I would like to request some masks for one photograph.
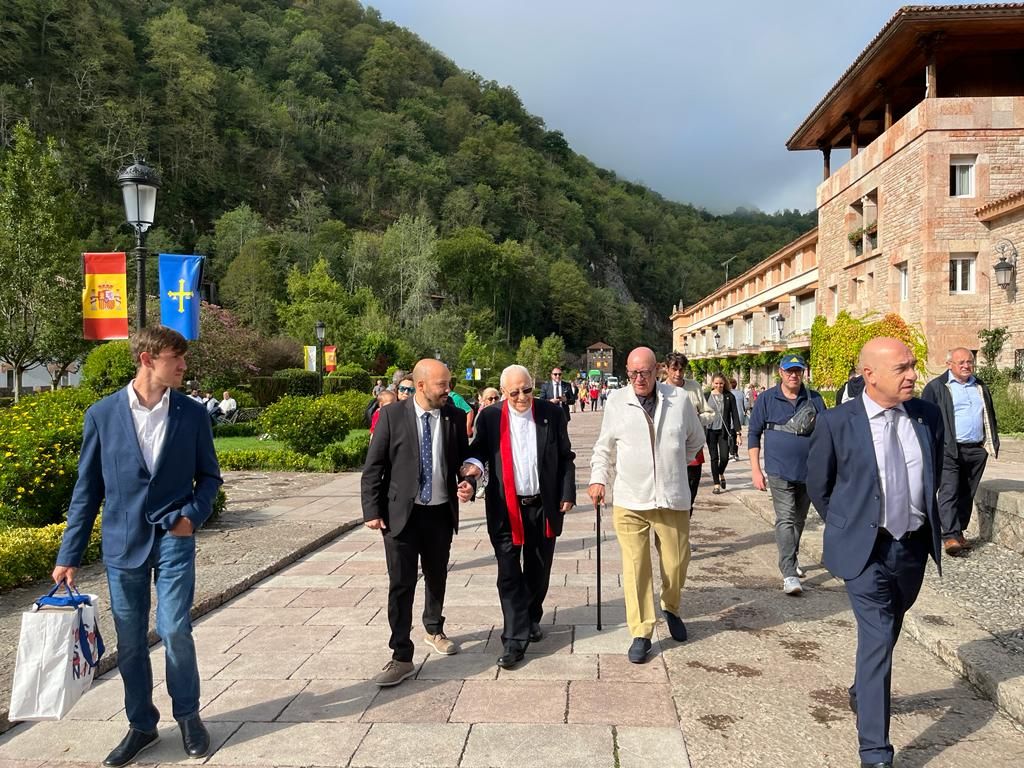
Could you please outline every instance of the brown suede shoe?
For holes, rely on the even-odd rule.
[[[424,641],[436,652],[443,655],[452,655],[458,653],[459,649],[456,643],[451,640],[442,632],[434,635],[427,634]]]
[[[958,541],[963,549],[970,549],[973,547],[973,543],[967,540],[962,533],[958,537]]]
[[[953,557],[960,555],[963,550],[963,547],[958,538],[951,538],[944,540],[943,545],[946,554]]]

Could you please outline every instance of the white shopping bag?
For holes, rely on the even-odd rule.
[[[29,720],[60,720],[90,687],[95,673],[95,668],[105,650],[98,626],[97,596],[79,593],[68,588],[67,595],[56,596],[57,585],[52,591],[34,603],[32,609],[23,614],[8,718],[12,721]]]

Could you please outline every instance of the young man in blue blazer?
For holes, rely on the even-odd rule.
[[[881,337],[865,343],[859,360],[865,384],[863,394],[819,415],[810,441],[806,489],[825,524],[823,563],[833,575],[844,580],[858,629],[854,682],[849,691],[851,709],[856,712],[861,764],[864,768],[892,768],[894,751],[889,738],[892,660],[904,618],[918,596],[929,555],[941,566],[940,524],[936,496],[942,465],[944,428],[941,413],[935,405],[914,397],[917,362],[909,348],[897,339]]]
[[[199,677],[190,617],[195,585],[195,532],[208,520],[221,480],[209,419],[204,406],[178,392],[186,366],[187,341],[177,331],[159,326],[140,329],[130,344],[137,367],[136,377],[123,389],[99,401],[86,412],[77,481],[67,515],[67,526],[53,574],[54,582],[73,585],[97,515],[102,504],[102,548],[118,642],[118,666],[124,685],[129,732],[103,763],[111,768],[125,765],[158,741],[159,713],[152,702],[153,677],[147,641],[151,600],[150,583],[156,584],[157,630],[165,645],[167,687],[188,757],[205,757],[211,738],[199,717]]]

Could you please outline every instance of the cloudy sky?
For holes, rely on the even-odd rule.
[[[885,0],[747,0],[489,0],[369,0],[386,18],[408,28],[464,68],[517,90],[528,110],[544,119],[549,129],[562,130],[575,151],[631,180],[642,182],[669,198],[721,212],[745,205],[770,212],[783,208],[813,209],[822,166],[820,152],[787,152],[785,141],[902,3]],[[835,151],[832,157],[833,169],[847,161],[848,153]]]

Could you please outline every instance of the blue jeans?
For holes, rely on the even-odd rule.
[[[117,633],[118,667],[124,685],[126,714],[131,727],[148,732],[156,729],[160,716],[152,701],[153,677],[148,644],[149,618],[151,603],[150,581],[154,582],[157,598],[156,629],[165,646],[167,688],[172,701],[173,717],[179,722],[198,714],[200,683],[190,615],[195,589],[195,540],[193,536],[186,537],[158,534],[147,562],[133,569],[106,568],[113,616]]]

